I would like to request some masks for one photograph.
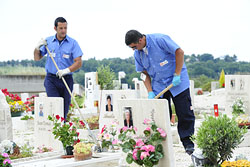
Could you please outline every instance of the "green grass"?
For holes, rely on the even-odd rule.
[[[46,74],[45,69],[44,67],[29,67],[17,66],[13,67],[9,66],[10,67],[0,67],[0,75],[44,75]]]

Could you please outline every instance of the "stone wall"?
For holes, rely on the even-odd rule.
[[[44,83],[44,81],[45,75],[0,75],[0,88],[3,89],[7,88],[9,92],[14,93],[34,93],[45,92]]]

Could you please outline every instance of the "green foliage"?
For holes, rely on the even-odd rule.
[[[114,85],[113,87],[113,81],[115,78],[115,73],[111,70],[109,65],[104,66],[103,64],[102,66],[101,66],[97,68],[98,76],[98,82],[102,90],[105,89],[103,90],[108,90],[113,89]]]
[[[234,102],[232,106],[233,112],[231,113],[235,116],[239,116],[240,114],[244,114],[245,112],[246,107],[245,106],[243,103],[242,99],[241,98],[237,98]]]
[[[201,88],[205,91],[210,91],[211,89],[211,81],[212,81],[214,80],[210,78],[205,75],[200,75],[199,77],[195,78],[193,78],[194,82],[194,87],[197,88]]]
[[[220,88],[225,87],[225,73],[223,69],[222,70],[220,76],[219,82],[220,86]]]
[[[31,120],[35,119],[31,116],[26,115],[22,117],[21,120]]]
[[[11,162],[11,161],[8,154],[6,153],[1,153],[0,156],[0,166],[3,167],[12,167]]]
[[[84,103],[85,99],[85,96],[75,95],[74,97],[77,104],[78,104],[79,108],[83,108]],[[74,102],[72,98],[71,100],[71,104],[72,104],[74,108],[76,108],[76,104]]]
[[[77,84],[85,85],[85,72],[82,70],[77,71],[79,72],[74,72],[73,75],[74,82],[79,83]]]
[[[55,138],[62,142],[64,148],[65,150],[67,146],[73,146],[74,143],[79,140],[78,138],[78,134],[74,125],[73,127],[73,123],[69,122],[70,123],[64,123],[64,118],[59,116],[60,115],[52,116],[49,115],[48,118],[48,120],[52,121],[54,126],[53,125],[52,133],[54,134]]]
[[[29,157],[33,156],[33,152],[32,152],[34,148],[34,147],[29,146],[28,144],[24,144],[21,148],[20,151],[23,158],[28,157]]]
[[[10,66],[4,67],[0,67],[0,75],[43,75],[47,74],[45,72],[45,68],[39,67],[24,67],[19,65],[14,67]]]
[[[231,158],[232,158],[233,151],[243,140],[243,136],[246,132],[246,129],[242,128],[244,129],[239,128],[237,123],[235,120],[235,118],[231,119],[226,116],[227,115],[222,115],[217,118],[210,116],[205,116],[205,121],[202,122],[202,124],[199,129],[196,136],[193,136],[193,139],[196,143],[199,148],[203,150],[203,152],[204,156],[210,160],[213,165],[217,166],[222,163],[222,162]]]
[[[148,167],[153,167],[153,166],[158,164],[159,160],[163,158],[164,156],[163,148],[162,143],[166,138],[166,134],[162,129],[158,128],[156,124],[154,122],[145,119],[144,124],[148,126],[143,132],[145,136],[141,136],[138,140],[138,137],[135,137],[137,128],[130,127],[132,128],[124,127],[120,130],[120,133],[118,137],[118,138],[121,142],[120,146],[121,146],[123,152],[128,154],[127,155],[126,160],[128,164],[132,164],[134,162],[139,165],[141,166]]]

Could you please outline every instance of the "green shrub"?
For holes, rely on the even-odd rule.
[[[231,158],[233,153],[233,151],[243,140],[243,135],[247,132],[246,128],[240,129],[242,128],[239,128],[237,123],[235,120],[235,118],[231,119],[226,116],[227,115],[223,115],[216,118],[212,116],[205,116],[205,119],[199,129],[196,136],[193,136],[193,139],[199,148],[203,150],[203,154],[213,165],[217,166],[222,163],[222,162]]]
[[[203,85],[201,86],[203,87],[201,87],[203,91],[207,91],[211,92],[211,81],[208,82]]]

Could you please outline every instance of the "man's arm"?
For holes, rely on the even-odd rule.
[[[74,63],[69,67],[70,72],[73,72],[79,69],[82,65],[82,61],[81,57],[81,56],[74,59]]]
[[[35,61],[39,61],[43,56],[41,54],[40,50],[35,49],[34,52],[34,59]]]
[[[150,77],[148,73],[146,72],[148,71],[143,71],[142,73],[146,75],[146,79],[143,81],[145,86],[146,87],[148,92],[152,92],[151,78]]]
[[[178,76],[179,74],[180,76],[181,72],[184,62],[184,51],[180,48],[178,48],[175,53],[176,63],[176,67],[175,72]]]

